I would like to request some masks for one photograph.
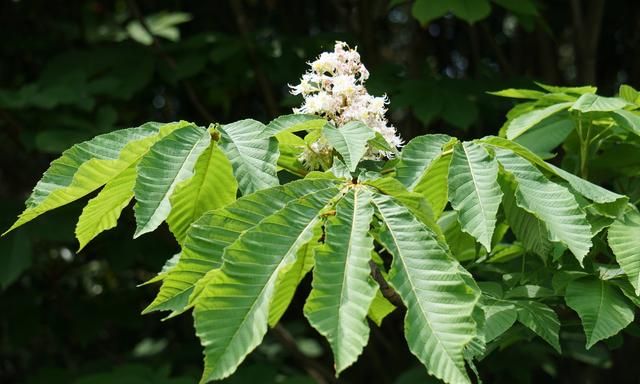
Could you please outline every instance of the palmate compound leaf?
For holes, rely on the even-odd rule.
[[[615,221],[608,230],[608,242],[615,256],[618,263],[627,276],[634,289],[637,296],[640,296],[640,213],[635,209],[629,209],[623,216]]]
[[[273,187],[279,184],[276,165],[279,157],[278,142],[275,137],[267,137],[263,134],[264,124],[251,119],[246,119],[218,127],[221,137],[219,143],[220,147],[232,164],[233,172],[238,182],[238,186],[242,194],[246,195],[259,190]]]
[[[120,130],[98,136],[88,141],[75,145],[63,153],[61,157],[53,161],[41,179],[36,185],[31,195],[27,201],[25,210],[9,230],[14,229],[30,221],[41,214],[74,201],[97,189],[119,175],[143,156],[153,144],[175,130],[189,125],[186,121],[166,124],[158,123],[147,123],[139,127]]]
[[[231,203],[236,199],[237,189],[237,183],[232,173],[232,169],[229,161],[217,145],[211,144],[199,157],[195,165],[193,177],[183,181],[177,186],[170,199],[171,211],[167,219],[168,227],[181,245],[184,241],[188,227],[207,211],[218,209]]]
[[[211,136],[206,129],[192,125],[177,130],[168,135],[162,140],[153,145],[150,150],[141,160],[137,168],[138,173],[134,189],[136,203],[134,207],[137,227],[134,236],[136,238],[143,234],[153,231],[167,218],[172,208],[170,198],[178,185],[193,176],[193,169],[197,160],[210,144]]]
[[[565,297],[566,304],[577,312],[581,319],[586,337],[586,349],[590,348],[597,342],[615,335],[631,323],[634,318],[634,307],[615,284],[589,276],[571,281],[567,286]]]
[[[225,248],[222,267],[212,274],[194,304],[194,312],[196,333],[205,349],[205,367],[201,382],[227,377],[232,373],[249,352],[259,345],[266,332],[270,306],[279,276],[287,267],[295,262],[298,250],[313,238],[314,229],[319,222],[324,211],[329,209],[343,194],[338,184],[327,179],[325,188],[317,189],[317,184],[309,180],[289,187],[308,191],[303,198],[291,201],[282,209],[267,217],[254,227],[242,233],[235,242]]]
[[[195,299],[206,284],[209,277],[222,265],[222,257],[224,249],[238,239],[240,234],[254,227],[267,217],[284,208],[287,203],[313,193],[318,190],[332,186],[333,182],[321,179],[295,181],[286,185],[260,191],[240,198],[228,206],[206,213],[191,225],[187,232],[178,263],[165,274],[161,288],[154,301],[145,309],[143,313],[159,310],[167,310],[176,313],[180,313],[189,305],[191,295]],[[299,188],[300,183],[307,187]]]
[[[369,328],[366,317],[377,290],[376,284],[368,279],[371,271],[369,264],[373,247],[373,238],[368,234],[371,220],[373,216],[373,207],[371,203],[371,192],[366,188],[360,187],[351,189],[336,206],[336,215],[330,218],[325,226],[326,238],[324,246],[316,250],[316,263],[313,274],[312,290],[304,308],[304,312],[311,325],[328,340],[334,355],[336,374],[338,374],[357,360],[368,340]]]
[[[465,368],[463,351],[476,334],[476,323],[471,315],[480,296],[477,287],[469,286],[470,280],[466,273],[438,241],[435,235],[416,219],[407,209],[388,196],[375,194],[373,200],[385,228],[379,237],[382,244],[393,256],[392,268],[389,274],[389,283],[398,293],[407,307],[407,314],[405,318],[405,335],[410,349],[428,369],[431,374],[449,383],[470,383]]]
[[[497,220],[496,215],[502,199],[502,192],[498,183],[498,173],[499,169],[497,161],[491,158],[486,150],[480,145],[470,142],[465,142],[456,145],[453,152],[453,156],[449,170],[449,198],[453,207],[458,213],[458,220],[463,231],[472,235],[489,251],[491,250],[491,241]]]
[[[591,228],[586,219],[586,214],[579,206],[574,195],[565,187],[550,181],[535,167],[529,162],[510,151],[500,148],[494,148],[496,158],[507,173],[513,177],[516,183],[515,198],[517,206],[523,209],[542,221],[548,230],[551,241],[560,242],[567,246],[581,264],[591,247]]]

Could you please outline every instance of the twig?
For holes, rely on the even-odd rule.
[[[377,282],[380,288],[381,293],[387,300],[397,307],[404,308],[405,306],[397,292],[391,287],[389,285],[382,274],[376,263],[370,260],[369,264],[371,269],[371,275],[373,279]]]
[[[307,356],[301,351],[292,335],[281,325],[279,324],[270,330],[278,340],[293,356],[304,368],[307,373],[319,384],[337,383],[333,373],[328,369],[315,360],[312,359]]]
[[[142,14],[135,0],[127,0],[127,4],[130,11],[140,24],[147,34],[151,37],[153,46],[158,54],[167,64],[172,70],[177,69],[176,61],[165,51],[161,43],[152,32]],[[213,117],[202,104],[189,80],[184,79],[180,81],[183,86],[190,101],[201,116],[208,123],[215,121]]]

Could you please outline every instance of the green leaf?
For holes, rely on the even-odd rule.
[[[254,227],[267,217],[282,209],[288,202],[304,197],[298,193],[312,193],[303,188],[297,188],[300,183],[319,189],[333,185],[334,181],[320,180],[299,180],[286,185],[264,190],[242,197],[233,203],[227,206],[214,211],[207,212],[191,225],[186,235],[179,261],[165,276],[160,291],[154,301],[145,309],[143,313],[159,310],[168,310],[178,313],[184,310],[191,301],[195,300],[208,280],[204,277],[208,272],[218,269],[222,264],[222,257],[224,249],[235,241],[244,232]]]
[[[419,184],[426,182],[425,178],[432,165],[442,153],[444,146],[454,140],[449,136],[442,134],[433,134],[431,135],[425,135],[414,138],[405,145],[402,151],[399,162],[396,167],[396,178],[402,182],[409,191],[413,191]]]
[[[208,131],[200,127],[192,125],[177,130],[155,144],[141,160],[137,167],[138,173],[134,189],[136,203],[134,207],[136,220],[135,238],[154,230],[167,218],[171,210],[170,198],[179,183],[189,178],[193,175],[192,171],[199,156],[210,144],[211,137]]]
[[[262,137],[267,138],[286,132],[292,133],[302,131],[310,131],[320,129],[328,122],[324,119],[316,115],[298,114],[290,114],[281,116],[273,120],[266,126],[262,132]]]
[[[640,97],[640,93],[637,90],[630,86],[626,84],[622,84],[619,88],[619,97],[627,101],[628,102],[638,104],[638,101]]]
[[[491,158],[485,149],[481,146],[472,142],[465,142],[454,146],[453,156],[449,170],[449,199],[453,207],[458,213],[458,220],[463,231],[473,236],[489,251],[491,250],[491,241],[496,223],[496,216],[502,197],[502,192],[497,180],[499,167],[497,162]]]
[[[104,231],[113,228],[117,225],[117,221],[122,211],[129,203],[134,195],[134,187],[136,179],[136,169],[137,163],[134,163],[105,185],[98,195],[89,201],[83,209],[76,226],[75,233],[79,243],[79,251],[85,247],[95,236]]]
[[[569,183],[572,189],[586,198],[605,207],[610,216],[617,217],[622,213],[628,201],[628,197],[623,195],[617,194],[581,178],[562,169],[551,164],[547,164],[554,172],[557,175]]]
[[[506,135],[509,140],[513,140],[526,132],[547,118],[559,112],[567,109],[574,104],[571,102],[564,102],[562,103],[554,104],[550,106],[525,113],[516,117],[508,123],[506,133]]]
[[[636,113],[630,111],[624,110],[615,110],[611,115],[618,125],[622,128],[635,135],[640,136],[640,116]]]
[[[542,303],[533,301],[518,301],[514,302],[517,307],[518,321],[524,325],[546,341],[560,354],[561,351],[559,340],[560,321],[553,309]]]
[[[481,143],[486,147],[495,149],[498,148],[504,149],[510,151],[543,169],[555,175],[555,172],[553,168],[541,158],[530,150],[517,142],[500,137],[493,136],[489,136],[477,141]]]
[[[536,90],[522,89],[518,89],[511,88],[507,89],[493,92],[487,92],[492,95],[511,98],[524,99],[539,99],[546,94]]]
[[[323,129],[323,134],[329,143],[342,157],[345,163],[351,172],[355,171],[358,164],[367,150],[367,142],[375,137],[375,132],[364,123],[357,121],[351,121],[340,127],[336,128],[330,125],[325,125]]]
[[[449,10],[449,6],[446,0],[416,0],[413,5],[411,10],[414,17],[419,21],[422,26],[426,26],[433,20],[441,17],[445,15]]]
[[[571,106],[570,110],[576,110],[582,112],[606,112],[619,110],[631,104],[623,99],[616,97],[604,97],[589,93],[581,95],[576,102]]]
[[[233,176],[231,164],[217,145],[213,144],[208,147],[199,157],[195,165],[193,177],[179,183],[170,198],[171,212],[167,218],[167,222],[171,231],[180,244],[184,241],[188,227],[207,211],[218,209],[231,203],[236,199],[237,189],[237,182]]]
[[[636,295],[640,296],[640,213],[634,209],[629,209],[622,218],[616,220],[609,229],[608,234],[608,242],[615,256],[618,263],[626,274],[635,291]]]
[[[289,306],[297,288],[302,280],[315,265],[315,254],[316,250],[321,244],[321,240],[324,235],[322,225],[319,223],[314,229],[314,233],[313,238],[298,251],[297,257],[295,262],[281,272],[276,283],[275,292],[269,310],[269,317],[268,324],[272,327],[276,325]]]
[[[450,8],[453,13],[458,17],[472,24],[487,17],[490,14],[491,8],[490,4],[488,0],[449,0]]]
[[[539,170],[526,160],[517,156],[512,152],[501,149],[495,149],[496,157],[507,173],[512,174],[517,184],[515,194],[517,205],[535,216],[543,222],[549,232],[551,241],[560,242],[568,247],[581,264],[592,246],[591,239],[592,235],[590,226],[586,219],[586,215],[577,202],[575,198],[567,188],[549,181],[544,176]]]
[[[464,261],[476,259],[477,253],[476,240],[470,235],[462,231],[458,218],[458,213],[455,211],[445,211],[438,221],[438,226],[441,227],[450,250],[455,259],[459,261]]]
[[[590,86],[568,87],[556,86],[548,85],[538,82],[535,83],[542,88],[549,92],[554,93],[562,93],[576,95],[589,94],[593,94],[597,91],[597,87]]]
[[[238,182],[238,186],[242,194],[246,195],[262,189],[273,187],[279,184],[276,171],[276,165],[279,157],[278,144],[276,138],[265,138],[263,133],[264,125],[256,120],[246,119],[231,123],[217,128],[222,135],[218,144],[232,164],[233,172]]]
[[[586,349],[591,348],[597,342],[615,335],[634,320],[634,309],[617,287],[594,277],[586,277],[571,281],[567,286],[565,300],[568,306],[577,312],[581,319],[587,340]]]
[[[385,298],[379,288],[378,288],[369,308],[368,315],[371,320],[378,326],[380,327],[384,318],[396,309],[394,305]]]
[[[545,224],[535,216],[517,205],[515,196],[516,186],[515,181],[511,178],[505,177],[500,180],[502,188],[504,192],[503,205],[507,221],[513,233],[526,249],[540,256],[544,262],[547,260],[553,249],[553,243],[551,243],[549,233]]]
[[[575,123],[567,113],[559,113],[543,120],[534,127],[515,139],[516,142],[525,147],[538,154],[547,154],[551,152],[565,141],[571,132],[573,132]]]
[[[153,144],[176,129],[188,126],[184,121],[170,124],[148,123],[136,128],[131,128],[100,135],[88,141],[75,145],[63,153],[61,157],[52,162],[49,168],[35,187],[26,204],[26,208],[19,218],[7,232],[12,230],[30,221],[41,214],[74,201],[97,189],[118,175],[145,154]]]
[[[335,183],[325,181],[329,186],[323,189],[316,189],[317,185],[312,179],[305,182],[287,187],[298,189],[298,193],[306,196],[290,202],[282,209],[267,217],[254,227],[246,231],[232,244],[225,248],[223,256],[223,265],[209,280],[203,291],[195,302],[194,312],[196,333],[205,349],[205,367],[201,383],[226,377],[232,373],[249,352],[259,345],[266,332],[270,305],[280,273],[295,262],[297,251],[313,237],[313,229],[319,221],[321,213],[339,194],[339,190]]]
[[[324,246],[316,250],[316,263],[313,275],[312,290],[305,304],[304,313],[312,326],[321,334],[326,337],[333,352],[335,363],[336,375],[355,362],[367,343],[369,335],[369,327],[366,319],[369,308],[376,292],[376,285],[368,280],[371,270],[369,265],[370,255],[373,250],[373,238],[368,234],[373,212],[371,201],[371,192],[362,187],[351,189],[336,206],[336,215],[328,220],[326,227],[326,238]]]
[[[471,316],[479,296],[473,288],[468,285],[464,270],[451,257],[438,241],[435,236],[404,208],[390,197],[376,194],[373,199],[386,229],[379,235],[383,245],[394,256],[388,283],[399,293],[407,309],[405,320],[405,335],[410,349],[428,369],[431,374],[449,383],[470,383],[465,369],[463,351],[476,334],[476,323]]]
[[[481,302],[481,306],[484,311],[485,315],[484,334],[485,332],[485,342],[488,343],[494,340],[512,327],[516,320],[518,314],[514,304],[504,301],[496,300],[487,296],[483,296]]]
[[[407,191],[402,184],[393,178],[386,177],[365,181],[364,184],[369,185],[375,188],[383,194],[391,196],[397,201],[404,205],[417,218],[424,224],[433,231],[440,234],[439,228],[436,224],[434,220],[431,208],[428,202],[422,195]]]
[[[301,154],[306,146],[306,145],[303,139],[290,132],[280,132],[276,137],[280,154],[277,163],[278,166],[290,172],[300,176],[306,175],[308,171],[299,160]]]

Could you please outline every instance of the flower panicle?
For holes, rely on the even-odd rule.
[[[299,84],[290,86],[292,95],[302,95],[304,100],[300,108],[294,108],[294,113],[319,115],[338,128],[351,121],[361,121],[380,134],[392,147],[398,147],[402,145],[403,141],[394,128],[387,120],[385,116],[389,100],[386,95],[377,97],[369,94],[365,86],[365,82],[369,77],[369,72],[361,61],[357,48],[351,49],[345,42],[336,41],[333,52],[323,52],[313,61],[308,63],[310,69],[303,74]],[[331,155],[332,149],[326,141],[321,138],[306,148],[300,159],[302,163],[310,169],[319,169],[321,164],[330,163],[331,159],[322,158]],[[369,148],[365,156],[368,159],[379,159],[383,157],[391,157],[392,153],[372,148]]]

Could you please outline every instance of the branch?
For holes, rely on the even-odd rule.
[[[158,54],[167,64],[172,70],[178,69],[175,59],[169,55],[167,53],[160,42],[152,32],[142,14],[135,0],[127,0],[127,5],[130,11],[140,24],[147,34],[151,37],[153,46]],[[184,79],[180,81],[183,86],[190,101],[202,118],[206,120],[207,124],[214,121],[213,116],[209,113],[200,100],[189,80]]]
[[[282,346],[286,348],[293,356],[304,368],[307,373],[319,384],[338,383],[334,376],[333,372],[328,369],[315,360],[308,357],[301,351],[292,335],[288,332],[284,326],[279,324],[272,328],[271,330],[274,335]]]
[[[371,275],[374,280],[378,283],[381,292],[384,297],[395,306],[401,308],[405,308],[405,306],[397,292],[388,284],[377,265],[375,262],[371,261],[369,263],[371,270]]]

